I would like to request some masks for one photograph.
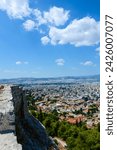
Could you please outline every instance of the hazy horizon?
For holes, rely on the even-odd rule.
[[[95,75],[91,75],[77,76],[59,76],[53,77],[55,76],[47,77],[23,77],[9,78],[0,78],[0,80],[5,80],[9,79],[7,80],[14,79],[45,79],[54,78],[52,79],[56,78],[54,79],[59,78],[79,78],[83,77],[81,78],[85,77],[83,78],[87,77],[91,77],[100,76],[100,74],[93,74]]]

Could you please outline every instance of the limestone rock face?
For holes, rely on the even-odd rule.
[[[52,139],[48,136],[44,127],[41,123],[28,113],[28,110],[26,96],[25,91],[21,90],[23,89],[16,86],[11,86],[5,85],[3,89],[0,89],[0,150],[24,150],[58,150],[57,146],[55,144]]]

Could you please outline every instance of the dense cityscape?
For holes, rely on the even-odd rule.
[[[100,120],[100,116],[99,112],[100,108],[100,103],[99,84],[100,83],[96,82],[87,83],[78,83],[66,84],[68,83],[56,84],[57,85],[52,84],[46,85],[47,84],[32,86],[28,91],[34,99],[35,100],[35,104],[38,110],[40,110],[40,108],[43,112],[47,113],[55,111],[59,114],[59,119],[61,120],[65,120],[70,123],[73,124],[79,123],[81,121],[86,122],[88,128],[90,128],[98,124]]]
[[[54,138],[60,150],[71,150],[80,149],[80,146],[85,149],[89,150],[88,147],[88,143],[90,148],[91,147],[95,150],[99,150],[100,145],[99,145],[100,111],[100,83],[98,79],[84,79],[80,78],[82,79],[63,79],[59,80],[54,79],[54,80],[51,79],[39,81],[41,83],[31,84],[24,84],[23,86],[26,92],[29,108],[30,113],[41,122],[45,127],[49,135],[53,138]],[[82,137],[83,136],[85,141],[85,145],[83,145]],[[95,141],[93,137],[93,136],[96,136]],[[81,133],[81,138],[80,136]]]
[[[35,117],[38,121],[42,123],[48,134],[48,135],[52,137],[57,145],[59,150],[79,150],[84,148],[86,150],[99,150],[100,146],[99,141],[100,143],[100,87],[99,76],[96,76],[96,78],[91,77],[79,78],[68,77],[64,78],[58,78],[36,79],[32,78],[22,79],[1,80],[1,84],[6,82],[10,85],[17,85],[22,88],[26,96],[28,106],[28,110],[31,115]]]

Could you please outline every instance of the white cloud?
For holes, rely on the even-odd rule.
[[[45,34],[45,31],[41,29],[39,29],[40,34]]]
[[[12,74],[16,73],[20,73],[20,71],[19,70],[15,70],[9,69],[11,70],[6,69],[2,71],[5,73],[14,73]]]
[[[23,26],[26,31],[30,31],[34,29],[36,25],[34,21],[30,20],[28,20],[24,22],[23,25]]]
[[[47,22],[47,20],[43,18],[42,13],[39,9],[33,9],[32,12],[33,16],[34,15],[36,23],[37,21],[38,26],[43,25],[41,24],[46,24]]]
[[[28,0],[0,0],[0,9],[4,11],[6,11],[6,13],[7,13],[9,17],[16,19],[22,19],[22,18],[30,15],[31,11],[30,7],[29,9],[29,4]]]
[[[69,18],[69,11],[67,11],[62,8],[57,7],[53,6],[55,7],[49,8],[51,9],[47,12],[48,11],[44,12],[44,19],[46,20],[53,25],[57,26],[62,25],[64,25]]]
[[[82,62],[81,65],[88,66],[94,66],[94,63],[91,61],[84,61],[86,62]]]
[[[29,64],[30,63],[26,61],[22,62],[25,64]]]
[[[77,47],[84,46],[91,46],[99,43],[100,39],[99,40],[100,36],[99,27],[99,22],[96,22],[95,19],[89,17],[85,17],[79,20],[76,19],[71,22],[72,23],[67,26],[67,27],[63,29],[59,29],[55,27],[50,27],[49,36],[51,44],[54,45],[61,44],[61,45],[65,44],[69,44],[73,45]]]
[[[100,39],[100,31],[99,22],[98,22],[93,18],[89,17],[85,17],[78,20],[79,19],[75,19],[69,24],[65,27],[63,28],[59,28],[56,26],[65,25],[69,18],[69,12],[68,10],[64,10],[64,8],[55,6],[50,8],[49,11],[41,11],[38,9],[34,9],[29,7],[29,0],[0,0],[0,10],[6,11],[6,12],[10,18],[18,19],[22,19],[25,17],[30,17],[30,19],[26,20],[23,24],[23,26],[26,31],[30,31],[34,29],[36,29],[41,33],[39,34],[44,34],[48,29],[47,27],[49,27],[49,32],[48,34],[41,38],[41,40],[42,44],[46,45],[46,44],[50,43],[53,45],[61,44],[59,45],[69,44],[73,45],[77,47],[84,46],[90,46],[94,45],[99,44]],[[41,25],[46,25],[46,26],[41,28]]]
[[[25,65],[30,63],[26,61],[16,61],[16,65],[18,65],[25,64]]]
[[[100,47],[98,47],[97,49],[96,47],[96,51],[100,56]]]
[[[28,20],[23,23],[24,28],[26,31],[30,31],[34,29],[38,29],[40,32],[41,30],[40,26],[43,25],[49,26],[50,24],[56,26],[60,25],[64,25],[64,23],[68,20],[68,16],[69,12],[64,10],[63,8],[59,8],[54,6],[55,7],[49,8],[51,9],[47,12],[42,12],[38,9],[32,9],[30,17],[33,19]]]
[[[20,61],[16,61],[16,65],[19,65],[23,63]]]
[[[57,59],[55,61],[58,66],[63,66],[65,62],[65,60],[61,58]]]
[[[50,39],[46,36],[42,37],[41,40],[42,44],[46,45],[47,44],[50,42]]]
[[[39,29],[39,26],[43,24],[46,24],[47,22],[42,16],[42,12],[38,9],[32,9],[31,16],[32,14],[32,19],[30,19],[24,22],[23,25],[23,26],[26,31],[30,31],[34,29],[38,29],[36,30],[41,31],[43,30]]]

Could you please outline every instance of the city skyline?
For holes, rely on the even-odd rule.
[[[17,0],[7,0],[3,1],[0,1],[0,17],[1,21],[0,30],[0,78],[7,78],[30,77],[34,77],[38,78],[47,77],[72,76],[76,76],[93,75],[100,73],[100,57],[99,53],[100,49],[100,38],[99,40],[100,32],[99,26],[100,22],[100,4],[99,0],[94,1],[92,0],[88,1],[84,0],[80,2],[70,0],[69,2],[61,0],[58,3],[56,0],[52,0],[51,3],[47,0],[38,0],[40,1],[34,0],[21,0],[23,1]]]

